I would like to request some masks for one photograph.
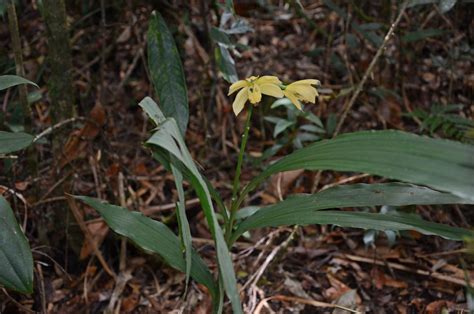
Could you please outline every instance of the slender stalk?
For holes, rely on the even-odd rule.
[[[229,220],[225,232],[227,241],[229,241],[231,236],[236,212],[238,208],[237,195],[239,191],[240,187],[240,179],[241,171],[243,160],[245,150],[248,139],[251,118],[253,110],[253,106],[250,106],[245,124],[244,134],[242,136],[242,140],[239,152],[238,160],[235,173],[233,184],[231,203]]]

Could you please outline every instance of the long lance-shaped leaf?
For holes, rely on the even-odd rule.
[[[39,88],[39,86],[35,83],[24,78],[16,75],[1,75],[0,78],[0,91],[17,85],[26,84],[34,85],[35,87]]]
[[[85,203],[98,211],[112,230],[121,235],[126,237],[132,241],[138,246],[147,251],[153,253],[160,255],[169,265],[183,272],[186,272],[186,264],[182,253],[180,240],[167,226],[160,222],[145,216],[138,212],[134,212],[122,207],[105,203],[98,199],[85,196],[75,196],[75,198]],[[198,282],[209,288],[210,292],[214,297],[217,293],[217,289],[212,275],[206,265],[195,251],[193,251],[190,275]]]
[[[370,228],[380,230],[407,230],[412,229],[424,234],[438,235],[450,239],[459,240],[468,235],[474,235],[470,231],[445,225],[428,222],[412,216],[400,216],[384,214],[375,214],[355,212],[329,211],[320,211],[324,209],[351,207],[359,207],[385,205],[402,206],[417,204],[421,205],[450,204],[474,204],[473,200],[419,186],[400,183],[389,183],[385,184],[357,184],[334,187],[312,195],[302,195],[292,196],[285,200],[274,205],[262,208],[239,224],[233,236],[234,241],[243,233],[251,229],[272,226],[299,224],[303,225],[310,224],[333,224],[346,227]]]
[[[150,98],[146,97],[139,104],[147,114],[154,123],[157,126],[166,119],[163,114],[158,108],[155,102]],[[159,161],[168,171],[172,171],[169,153],[162,149],[155,147],[153,153],[153,157]],[[224,217],[227,213],[225,211],[225,206],[221,197],[217,191],[207,179],[206,177],[202,177],[206,182],[207,186],[212,198],[221,208],[223,210],[222,214]],[[174,159],[174,166],[183,174],[184,178],[189,179],[193,176],[188,169],[178,160]]]
[[[296,151],[271,165],[260,175],[252,180],[242,193],[243,196],[255,187],[266,178],[275,173],[295,169],[348,171],[368,173],[411,183],[428,186],[435,189],[452,193],[465,198],[474,199],[474,146],[457,142],[440,139],[435,139],[398,131],[387,130],[389,131],[365,131],[346,134],[339,136],[335,139],[325,140]]]
[[[174,175],[179,200],[176,205],[177,209],[176,213],[178,218],[180,235],[182,243],[184,248],[186,269],[186,288],[188,285],[192,263],[192,240],[190,228],[189,223],[187,219],[185,207],[185,199],[183,185],[183,176],[181,172],[177,167],[171,166],[173,175]]]
[[[176,121],[172,118],[165,119],[163,114],[155,103],[151,99],[147,97],[139,104],[150,116],[154,121],[158,122],[158,129],[146,143],[154,147],[158,147],[166,151],[182,163],[191,174],[190,179],[191,183],[194,188],[201,203],[208,224],[214,240],[216,244],[216,249],[217,257],[220,273],[227,296],[231,302],[234,313],[242,313],[239,294],[238,293],[235,274],[232,263],[231,256],[224,238],[215,213],[208,187],[205,180],[201,175],[196,166],[187,148],[183,138],[179,131]],[[173,162],[172,157],[169,161]]]
[[[161,15],[157,12],[153,12],[149,21],[149,27],[147,35],[148,45],[148,60],[149,68],[156,94],[158,95],[161,107],[165,116],[174,118],[177,122],[182,135],[185,133],[189,117],[188,101],[185,77],[181,62],[179,53],[176,47],[173,37]]]
[[[27,133],[20,132],[16,133],[0,131],[0,153],[4,154],[14,152],[25,148],[29,146],[33,142],[34,136]]]
[[[15,218],[12,210],[8,202],[0,195],[0,282],[0,286],[15,290],[22,293],[32,293],[33,289],[33,260],[30,248],[27,240],[20,228]]]

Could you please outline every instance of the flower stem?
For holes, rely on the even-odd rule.
[[[231,236],[235,218],[236,212],[238,208],[237,196],[240,188],[240,179],[242,164],[249,133],[250,125],[251,118],[253,110],[253,106],[250,106],[245,124],[244,133],[242,136],[242,140],[239,152],[238,160],[237,164],[233,183],[231,203],[230,210],[230,214],[226,228],[225,232],[226,234],[226,240],[229,241]]]

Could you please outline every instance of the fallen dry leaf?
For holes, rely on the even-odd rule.
[[[89,118],[83,127],[79,130],[73,131],[70,135],[63,149],[59,163],[59,168],[63,168],[67,164],[83,155],[85,148],[89,142],[95,138],[99,133],[102,127],[106,121],[106,113],[104,107],[100,103],[96,103],[96,104],[90,112]]]

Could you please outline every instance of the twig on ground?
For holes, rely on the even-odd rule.
[[[413,273],[424,276],[428,276],[434,278],[438,280],[444,281],[458,285],[462,286],[466,286],[466,281],[460,278],[454,277],[451,275],[445,275],[434,272],[424,270],[416,269],[412,267],[408,267],[404,265],[392,262],[388,262],[371,258],[368,258],[355,255],[345,254],[340,255],[352,261],[373,264],[381,266],[386,266],[395,269],[399,270]],[[474,281],[471,281],[470,284],[472,286],[474,285]]]
[[[293,297],[282,295],[277,295],[262,300],[258,305],[253,313],[257,314],[261,313],[262,307],[270,300],[274,300],[292,302],[300,303],[317,307],[335,308],[344,310],[353,313],[362,313],[358,311],[348,308],[334,304],[307,299],[297,297]]]
[[[321,191],[337,186],[343,184],[367,177],[371,176],[369,175],[371,174],[359,174],[361,175],[357,175],[346,178],[330,184],[328,184],[322,187],[320,190]]]
[[[169,204],[153,206],[150,206],[139,210],[145,215],[150,216],[156,213],[168,210],[173,209],[176,207],[176,203],[169,203]],[[198,204],[199,202],[199,198],[195,198],[188,201],[186,201],[185,206],[187,207]]]
[[[294,235],[298,229],[298,226],[295,226],[290,234],[285,241],[273,249],[259,268],[244,285],[240,290],[245,290],[246,286],[250,284],[248,295],[256,297],[253,291],[257,286],[257,283],[260,279],[272,261],[281,250],[286,248],[293,239]],[[249,312],[253,313],[256,301],[255,299],[250,301]]]
[[[34,137],[33,142],[34,143],[38,141],[41,138],[51,133],[55,130],[67,124],[76,122],[77,121],[82,121],[87,120],[86,118],[82,117],[74,117],[62,121],[54,125],[49,127],[43,131],[39,134]]]
[[[37,275],[38,282],[40,299],[42,311],[42,313],[47,313],[47,305],[45,287],[44,282],[44,278],[41,266],[41,262],[36,264],[37,268],[37,272],[38,276]]]

